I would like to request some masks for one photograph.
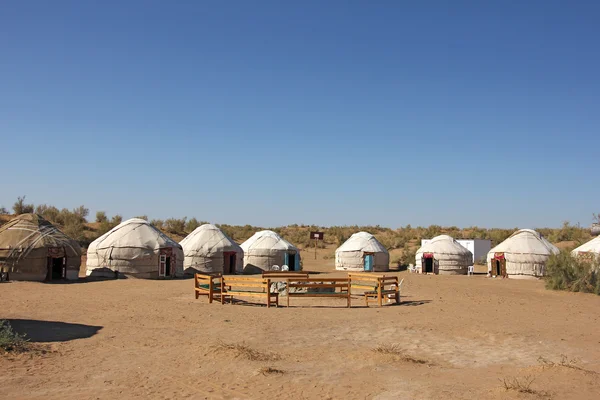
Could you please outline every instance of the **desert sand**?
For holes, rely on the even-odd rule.
[[[192,280],[151,281],[130,279],[56,284],[13,282],[0,284],[1,318],[9,320],[17,330],[28,333],[36,351],[0,356],[0,399],[107,399],[120,398],[259,399],[269,398],[290,399],[598,399],[600,395],[600,296],[548,291],[540,281],[489,279],[484,276],[430,276],[393,272],[403,277],[402,304],[366,308],[357,296],[351,309],[344,308],[344,299],[292,299],[292,307],[269,308],[248,304],[208,304],[205,299],[194,300]],[[310,251],[303,254],[305,269],[330,273],[333,269],[333,260],[320,257],[315,261]],[[505,389],[503,381],[513,382],[530,380],[530,394]],[[393,349],[393,354],[381,354],[375,348]]]

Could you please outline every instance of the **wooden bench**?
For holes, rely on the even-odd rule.
[[[351,289],[365,290],[362,294],[364,297],[367,308],[370,300],[372,302],[377,302],[379,306],[382,306],[384,296],[393,295],[397,304],[400,304],[400,287],[401,283],[397,276],[388,276],[369,273],[350,273],[348,274],[350,281]]]
[[[214,275],[202,274],[196,273],[194,278],[195,298],[198,299],[202,295],[206,295],[208,298],[208,302],[212,303],[214,298],[220,298],[221,294],[221,281],[222,277],[221,274],[212,274]]]
[[[306,272],[294,271],[265,271],[261,273],[263,279],[269,278],[272,281],[286,281],[287,279],[300,278],[308,279],[310,274]]]
[[[266,279],[231,275],[221,277],[221,303],[224,304],[228,296],[233,304],[233,297],[263,297],[266,301],[267,307],[269,307],[273,304],[278,307],[278,293],[272,293],[270,290],[271,280],[267,278]]]
[[[350,280],[347,278],[293,278],[286,280],[288,292],[287,295],[287,305],[289,308],[289,302],[291,297],[324,297],[345,298],[347,301],[347,307],[351,307],[351,299]],[[299,292],[296,290],[302,290],[304,289],[308,290],[305,292]],[[323,289],[329,290],[333,291],[318,291]],[[316,289],[317,291],[310,291]]]

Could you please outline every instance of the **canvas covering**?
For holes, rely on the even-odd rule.
[[[45,281],[49,278],[48,263],[48,257],[57,258],[66,257],[66,279],[73,280],[78,279],[81,260],[81,249],[78,243],[41,216],[36,214],[22,214],[0,227],[0,268],[4,271],[9,273],[9,278],[15,280]]]
[[[181,245],[174,241],[148,222],[142,219],[134,218],[121,223],[91,243],[88,249],[87,255],[86,276],[114,277],[115,273],[138,278],[159,278],[158,266],[161,254],[168,255],[171,259],[172,276],[182,276],[184,256]]]
[[[592,253],[595,258],[600,258],[600,236],[599,236],[587,242],[573,250],[572,253],[575,257],[576,256],[582,253]]]
[[[225,264],[225,253],[234,252],[236,260],[235,267],[237,273],[243,273],[243,251],[241,247],[217,227],[211,224],[204,224],[197,228],[180,242],[185,256],[184,263],[184,273],[188,274],[192,274],[196,272],[205,273],[223,273]]]
[[[261,271],[268,271],[274,265],[281,266],[285,264],[285,254],[293,254],[298,260],[298,265],[300,265],[300,251],[293,245],[274,232],[269,230],[263,230],[256,233],[242,244],[241,247],[244,253],[244,273],[257,273]],[[289,266],[291,270],[293,266]]]
[[[510,277],[517,278],[538,278],[544,275],[546,262],[550,255],[559,253],[559,249],[553,245],[539,233],[534,230],[528,229],[522,229],[513,233],[509,238],[490,250],[487,257],[488,270],[491,274],[492,266],[492,261],[497,253],[503,253],[506,260],[506,272]]]
[[[432,253],[434,260],[434,272],[439,274],[452,275],[466,274],[468,270],[468,266],[472,265],[473,255],[470,251],[458,243],[455,239],[448,235],[439,235],[418,249],[415,259],[416,267],[417,271],[422,272],[422,261],[424,253]]]
[[[367,232],[359,232],[354,234],[335,251],[335,266],[337,270],[354,271],[364,271],[364,261],[365,253],[373,253],[373,272],[382,272],[389,271],[389,252],[373,235]]]

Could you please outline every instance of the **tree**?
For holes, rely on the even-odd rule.
[[[188,234],[189,233],[193,232],[196,228],[200,226],[200,222],[195,218],[192,218],[186,222],[185,226],[185,230]]]
[[[80,221],[84,223],[88,221],[86,219],[89,214],[89,209],[82,205],[72,210],[72,212],[75,216],[79,217]]]
[[[96,222],[99,223],[107,222],[108,220],[108,218],[105,212],[103,211],[98,211],[96,214]]]
[[[0,207],[0,215],[6,215],[8,214],[8,210],[4,207]]]
[[[122,216],[118,214],[114,216],[113,216],[111,220],[111,221],[113,225],[117,225],[121,223],[122,221]]]
[[[32,204],[26,204],[25,202],[26,196],[21,196],[23,197],[18,197],[18,200],[14,203],[13,208],[14,213],[17,215],[28,213],[33,213],[34,211],[34,205]]]

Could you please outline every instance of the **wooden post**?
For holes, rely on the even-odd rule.
[[[317,257],[317,246],[318,238],[315,238],[315,249],[314,258],[316,261]]]

